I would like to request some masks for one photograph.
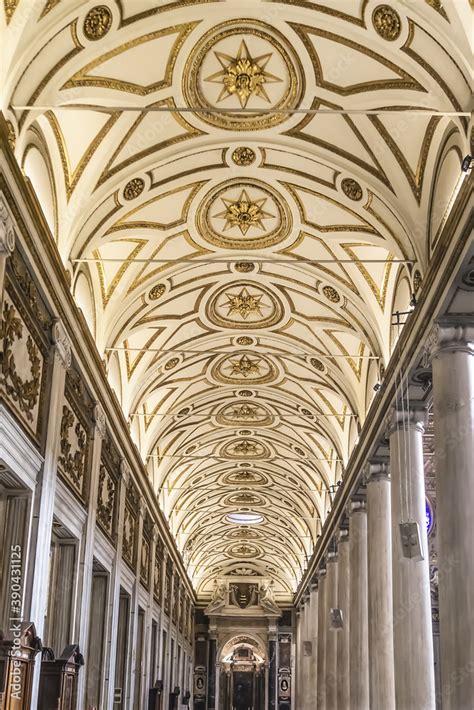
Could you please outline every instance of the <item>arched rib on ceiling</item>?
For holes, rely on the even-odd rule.
[[[92,3],[9,0],[4,21],[8,23],[3,104],[16,154],[36,190],[84,314],[198,592],[206,597],[216,576],[224,574],[272,575],[283,600],[295,589],[330,504],[331,488],[341,477],[398,336],[390,321],[393,309],[405,310],[412,293],[417,293],[458,182],[460,157],[469,150],[467,118],[444,113],[466,110],[470,97],[469,6],[455,1],[380,4],[371,0],[312,2],[147,2],[112,0],[94,7]],[[225,516],[237,512],[262,515],[260,525],[230,524]]]

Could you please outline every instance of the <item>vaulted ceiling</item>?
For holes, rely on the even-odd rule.
[[[370,0],[175,0],[108,0],[100,4],[70,0],[3,0],[2,102],[16,156],[35,189],[82,310],[199,595],[208,595],[215,577],[230,574],[273,576],[278,599],[291,598],[331,503],[331,488],[340,480],[396,341],[390,314],[406,309],[413,293],[418,293],[460,177],[460,160],[469,150],[467,111],[470,99],[470,8],[467,0],[393,0],[389,6]],[[251,515],[235,523],[227,515]]]

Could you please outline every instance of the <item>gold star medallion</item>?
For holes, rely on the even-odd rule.
[[[266,67],[272,56],[271,52],[252,58],[245,41],[242,40],[238,51],[235,57],[217,51],[213,52],[222,69],[206,78],[205,81],[222,84],[222,89],[217,99],[218,103],[231,96],[237,96],[241,107],[245,109],[251,96],[259,97],[268,103],[272,103],[265,89],[265,83],[281,82],[282,79],[266,71]]]
[[[242,375],[245,379],[250,375],[260,374],[260,358],[256,359],[252,359],[247,356],[248,355],[244,355],[237,360],[229,360],[230,364],[227,369],[231,370],[230,375]]]
[[[225,206],[225,210],[214,215],[217,219],[225,219],[224,231],[234,227],[238,227],[242,235],[246,235],[250,227],[254,227],[264,231],[265,227],[263,223],[264,219],[274,218],[274,215],[264,210],[263,208],[268,198],[264,198],[252,201],[244,188],[237,200],[233,200],[222,198],[221,199]]]
[[[245,320],[251,315],[256,315],[263,316],[262,308],[265,305],[260,303],[264,295],[251,295],[245,286],[238,294],[225,294],[228,302],[224,305],[228,308],[227,316],[239,314],[242,319]]]

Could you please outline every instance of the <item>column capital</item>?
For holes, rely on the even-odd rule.
[[[349,531],[347,528],[343,528],[339,530],[338,539],[338,544],[344,543],[348,541],[349,539]]]
[[[0,192],[0,255],[10,256],[13,252],[15,247],[15,236],[14,225],[12,217],[5,198],[2,192]]]
[[[386,459],[374,459],[369,461],[367,467],[366,475],[366,479],[367,485],[375,481],[384,480],[390,480],[390,473],[389,462],[388,458]]]
[[[54,348],[64,368],[69,370],[72,360],[71,345],[69,337],[61,320],[59,319],[55,319],[52,324],[51,337]]]
[[[336,551],[329,551],[326,558],[327,562],[327,564],[337,562],[338,560],[338,556]]]
[[[309,586],[310,590],[310,593],[317,591],[318,587],[318,585],[317,580],[312,580]]]
[[[326,567],[325,566],[321,566],[318,570],[317,573],[317,577],[318,581],[325,578],[327,571]]]
[[[428,365],[431,361],[442,353],[459,351],[474,355],[474,321],[471,316],[470,322],[462,321],[455,319],[450,320],[444,318],[434,323],[426,341],[424,349],[424,366]]]
[[[101,439],[104,439],[106,434],[106,426],[107,422],[104,410],[99,402],[95,402],[93,410],[93,419],[95,426],[95,432],[99,435]]]
[[[399,429],[405,429],[412,428],[422,433],[424,432],[424,427],[427,417],[426,407],[423,405],[417,406],[413,403],[410,407],[410,409],[403,410],[393,407],[387,416],[386,420],[387,434],[389,436]]]
[[[366,503],[365,499],[354,499],[350,501],[348,507],[348,511],[349,517],[356,513],[366,513],[367,511]]]

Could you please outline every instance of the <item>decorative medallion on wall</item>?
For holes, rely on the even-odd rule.
[[[319,359],[315,358],[310,358],[310,363],[314,369],[319,370],[317,371],[323,372],[325,371],[325,367],[323,363]]]
[[[222,480],[222,483],[229,485],[242,485],[259,486],[268,484],[268,479],[260,473],[252,469],[250,470],[239,470],[226,475]]]
[[[247,383],[262,384],[274,381],[278,375],[276,368],[270,360],[264,356],[249,354],[245,352],[241,353],[238,352],[233,354],[229,354],[222,357],[215,363],[211,369],[211,376],[218,382],[230,384],[243,384]]]
[[[266,445],[259,441],[254,439],[236,439],[224,445],[220,452],[220,456],[232,459],[263,459],[271,457],[270,451]]]
[[[196,224],[198,232],[206,241],[220,248],[243,249],[257,249],[270,247],[280,243],[288,236],[291,230],[292,220],[289,206],[273,188],[256,180],[249,180],[244,182],[240,179],[234,179],[217,186],[210,191],[198,206]]]
[[[344,178],[341,182],[341,188],[344,194],[350,199],[354,201],[359,201],[362,199],[363,193],[362,189],[359,183],[355,180],[351,178]]]
[[[258,539],[262,536],[256,531],[245,528],[238,528],[240,529],[230,531],[226,535],[226,539],[236,539],[243,540]]]
[[[244,329],[249,328],[267,328],[278,324],[282,319],[284,311],[283,306],[279,298],[268,289],[255,283],[240,281],[220,288],[214,296],[210,298],[206,306],[206,315],[211,322],[219,327]]]
[[[239,401],[227,405],[220,409],[216,416],[217,423],[223,425],[235,425],[244,422],[251,423],[256,426],[267,426],[272,424],[273,420],[272,414],[263,406],[256,402],[251,403],[244,401],[240,402]]]
[[[333,303],[339,303],[341,299],[339,294],[338,292],[334,287],[330,286],[324,286],[322,290],[323,293],[326,298]]]
[[[110,30],[112,23],[112,14],[109,8],[104,5],[98,5],[89,10],[85,18],[83,27],[84,35],[88,40],[95,41],[102,39]]]
[[[288,113],[278,113],[282,109],[290,109],[298,106],[303,86],[298,60],[291,46],[284,37],[273,28],[253,20],[241,19],[216,26],[204,35],[191,54],[186,65],[183,80],[183,93],[189,106],[205,109],[225,109],[225,113],[200,111],[199,118],[212,125],[231,130],[254,130],[276,125],[288,118]],[[242,110],[248,108],[256,111],[249,114]],[[265,109],[261,114],[257,109]]]
[[[244,262],[237,262],[235,265],[235,270],[240,273],[250,273],[250,272],[254,271],[255,267],[254,263],[250,262]]]
[[[248,147],[241,146],[235,149],[232,153],[232,159],[234,163],[242,167],[250,166],[255,160],[255,154],[254,150]]]
[[[136,177],[138,178],[134,178],[127,183],[124,189],[123,194],[124,199],[128,201],[135,199],[143,192],[145,186],[145,182],[142,178]]]
[[[238,506],[246,506],[244,507],[263,505],[264,503],[263,499],[256,495],[250,492],[246,491],[243,491],[230,495],[223,501],[225,505],[233,507]]]
[[[261,552],[257,546],[251,544],[245,543],[240,543],[230,546],[226,551],[226,556],[233,558],[253,558],[261,556]]]
[[[401,30],[401,22],[400,17],[394,9],[388,5],[384,4],[376,7],[373,12],[372,17],[373,24],[376,31],[382,38],[388,41],[394,41],[400,36]]]

